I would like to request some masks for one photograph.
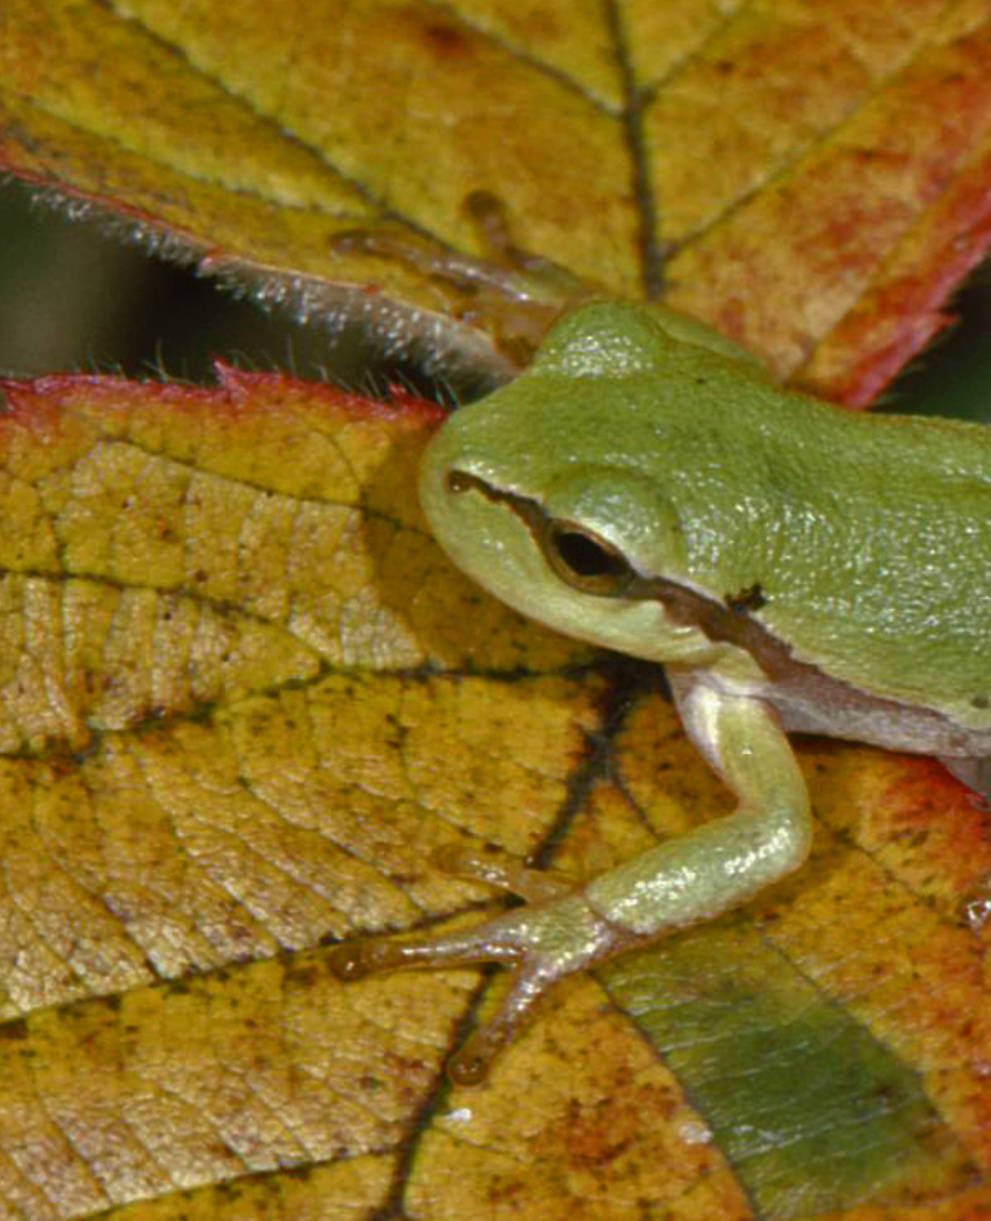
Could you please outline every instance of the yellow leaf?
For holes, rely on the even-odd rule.
[[[69,1218],[112,1207],[124,1218],[372,1215],[621,1218],[638,1211],[679,1218],[816,1216],[970,1219],[991,1206],[986,935],[964,925],[960,903],[991,870],[988,820],[935,765],[833,744],[802,752],[819,817],[813,863],[746,911],[561,986],[479,1089],[448,1086],[443,1069],[476,1005],[491,1005],[506,981],[464,970],[402,973],[343,986],[328,971],[322,943],[368,931],[463,918],[492,900],[484,888],[449,877],[432,862],[437,848],[491,842],[519,856],[542,854],[575,873],[594,872],[727,809],[728,797],[686,743],[649,669],[620,666],[523,621],[469,585],[441,559],[415,504],[413,466],[440,412],[408,400],[372,405],[311,384],[222,370],[215,391],[70,377],[9,384],[0,435],[7,527],[3,537],[4,805],[0,937],[4,1067],[0,1080],[0,1199],[14,1215]]]
[[[965,1221],[991,1215],[987,928],[966,925],[963,906],[991,873],[988,820],[936,766],[833,745],[803,751],[819,822],[811,866],[742,913],[563,985],[478,1090],[448,1086],[442,1068],[478,1008],[492,1005],[506,981],[466,971],[397,974],[343,988],[329,976],[323,945],[357,933],[473,918],[492,895],[436,868],[434,851],[483,841],[583,875],[726,810],[727,797],[687,745],[648,668],[623,666],[523,622],[453,573],[430,539],[413,498],[418,451],[440,413],[403,400],[378,408],[314,386],[221,370],[216,391],[64,377],[10,387],[0,434],[4,530],[0,536],[0,722],[3,858],[0,892],[0,1199],[10,1215],[147,1217],[732,1218]],[[463,204],[480,189],[502,200],[515,243],[616,294],[665,296],[765,354],[779,373],[863,402],[942,324],[941,302],[987,246],[990,91],[985,4],[640,3],[501,6],[492,1],[242,4],[7,0],[0,11],[0,165],[89,207],[110,208],[147,241],[311,314],[356,309],[402,344],[414,335],[507,373],[470,321],[501,325],[487,286],[477,296],[437,270],[482,273],[464,258],[490,254]],[[356,228],[422,252],[422,258],[384,257],[340,238]]]

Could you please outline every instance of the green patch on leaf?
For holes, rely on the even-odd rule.
[[[919,1075],[841,1007],[822,993],[752,928],[736,922],[676,937],[656,948],[620,959],[601,972],[602,981],[677,1076],[750,1195],[757,1216],[777,1221],[850,1207],[866,1199],[875,1203],[918,1202],[963,1185],[974,1173],[962,1148],[926,1098]]]

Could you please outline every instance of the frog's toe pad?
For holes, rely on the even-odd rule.
[[[460,1085],[482,1081],[493,1058],[526,1021],[532,1009],[560,979],[589,967],[632,945],[636,938],[603,920],[590,906],[581,893],[573,891],[554,900],[513,909],[472,928],[437,934],[426,933],[411,937],[376,937],[343,944],[330,951],[329,968],[343,982],[353,982],[374,973],[416,966],[436,967],[465,965],[490,961],[513,967],[512,985],[492,1019],[472,1036],[450,1062],[451,1077]]]

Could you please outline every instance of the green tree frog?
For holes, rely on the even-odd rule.
[[[806,787],[786,735],[790,731],[819,733],[939,757],[972,786],[987,790],[991,749],[991,430],[975,423],[855,414],[779,386],[753,357],[706,326],[663,307],[604,301],[584,304],[562,318],[519,378],[451,416],[429,447],[422,465],[421,501],[436,537],[454,563],[506,603],[562,632],[665,665],[678,711],[689,738],[738,798],[737,809],[566,892],[523,869],[503,881],[533,901],[464,932],[405,939],[373,938],[335,950],[334,968],[344,979],[399,966],[492,960],[515,966],[514,982],[500,1010],[451,1063],[457,1079],[476,1080],[543,993],[561,977],[742,904],[803,863],[813,831]]]

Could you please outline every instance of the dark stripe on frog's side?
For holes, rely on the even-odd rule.
[[[953,773],[991,798],[991,772],[981,757],[991,756],[991,731],[966,730],[936,710],[907,704],[865,691],[827,674],[814,665],[795,659],[790,648],[748,613],[727,607],[676,583],[653,578],[651,595],[663,604],[668,615],[679,625],[695,627],[715,642],[728,643],[750,654],[773,686],[761,695],[779,711],[784,729],[793,732],[808,732],[863,742],[886,748],[962,761],[966,770],[951,765]]]
[[[731,599],[731,608],[692,589],[663,578],[638,579],[624,597],[659,600],[674,623],[699,629],[710,641],[729,644],[749,654],[774,686],[764,697],[778,709],[785,729],[852,739],[888,748],[941,756],[973,758],[991,754],[991,731],[968,731],[934,709],[909,705],[860,689],[794,657],[790,646],[781,641],[742,604]],[[761,605],[770,604],[774,598],[761,587]],[[833,727],[842,723],[842,733]]]
[[[990,769],[979,761],[991,755],[991,730],[967,730],[933,708],[908,704],[863,690],[793,656],[792,649],[754,616],[766,605],[773,606],[774,592],[759,581],[720,602],[675,581],[661,577],[643,578],[631,570],[631,578],[619,596],[627,600],[659,601],[672,623],[701,631],[711,642],[728,644],[749,654],[767,677],[771,687],[759,694],[779,711],[785,730],[820,734],[877,745],[884,748],[953,759],[976,760],[976,766],[967,768],[963,775],[974,776],[982,787]],[[494,488],[476,476],[457,471],[456,476],[462,488],[472,487],[491,501],[506,504],[521,519],[542,549],[548,518],[536,501]],[[986,698],[985,693],[974,693],[973,702]],[[991,790],[982,789],[991,798]]]

